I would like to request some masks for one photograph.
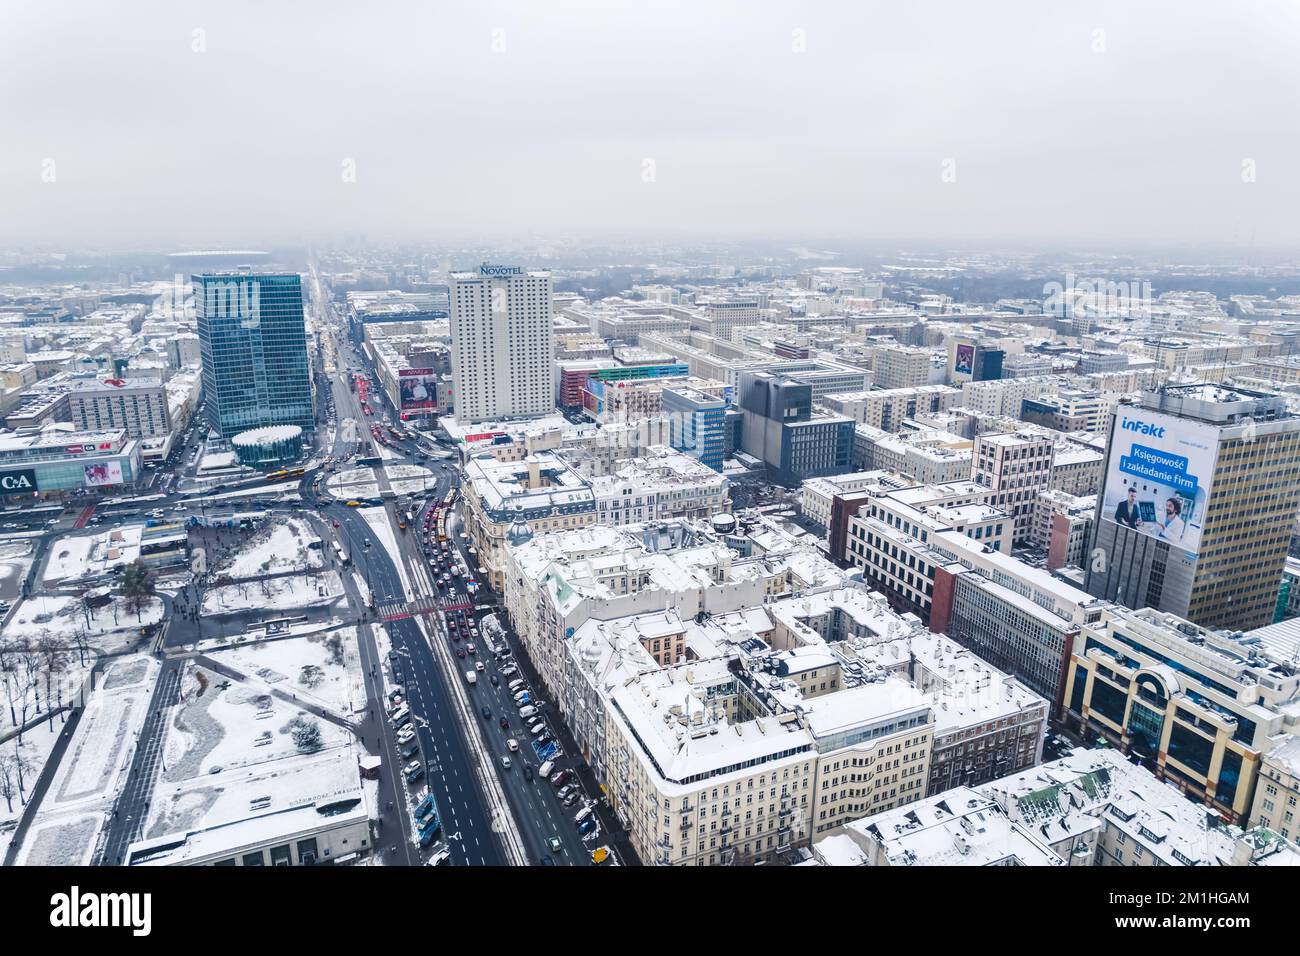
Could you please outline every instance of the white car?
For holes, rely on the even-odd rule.
[[[507,740],[507,746],[509,751],[513,752],[517,752],[519,748],[519,745],[516,739],[511,738]]]
[[[426,863],[426,865],[433,866],[443,865],[449,862],[451,856],[449,847],[445,844],[440,846]]]

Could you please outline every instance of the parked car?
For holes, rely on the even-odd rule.
[[[417,760],[413,760],[403,769],[404,776],[408,783],[414,783],[423,777],[425,772],[423,765]]]
[[[557,772],[550,777],[550,783],[557,789],[570,782],[574,776],[573,771],[568,769],[564,769]]]

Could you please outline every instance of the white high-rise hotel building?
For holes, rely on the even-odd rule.
[[[555,410],[553,372],[554,352],[551,307],[551,276],[549,272],[525,272],[518,267],[482,264],[477,272],[454,273],[450,278],[450,323],[455,417],[463,423],[543,416]]]

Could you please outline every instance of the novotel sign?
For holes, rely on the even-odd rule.
[[[37,491],[35,469],[23,469],[0,472],[0,494],[7,495],[11,494],[30,493]]]
[[[522,275],[523,271],[521,267],[489,264],[485,262],[480,265],[479,270],[479,275],[486,277],[502,277],[518,275]]]

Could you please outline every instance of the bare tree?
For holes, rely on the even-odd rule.
[[[17,674],[19,666],[18,656],[13,645],[9,644],[0,644],[0,677],[3,681],[6,698],[9,708],[11,725],[18,726],[16,703],[18,698],[18,690],[19,682]]]
[[[25,771],[33,769],[33,765],[22,753],[20,749],[21,739],[15,739],[11,757],[13,769],[15,774],[19,798],[22,803],[26,803],[25,782]]]
[[[18,795],[18,771],[16,765],[16,760],[14,756],[6,753],[0,753],[0,795],[6,800],[7,812],[13,813],[13,798]]]
[[[84,667],[86,664],[87,655],[90,650],[88,626],[82,626],[79,622],[74,630],[72,644],[78,653],[78,665]]]
[[[38,639],[34,649],[44,673],[45,681],[45,694],[47,710],[51,707],[51,699],[54,695],[51,685],[55,683],[58,688],[59,699],[61,704],[61,683],[56,679],[67,670],[67,648],[63,643],[47,635]]]
[[[11,699],[11,706],[15,712],[14,724],[18,729],[17,742],[21,745],[25,725],[30,714],[40,712],[40,663],[38,655],[31,648],[29,642],[24,640],[15,643],[15,666],[13,670],[15,681],[14,695]]]
[[[80,604],[85,618],[85,626],[88,630],[91,626],[92,616],[94,610],[93,601],[94,589],[87,589],[81,596]]]

